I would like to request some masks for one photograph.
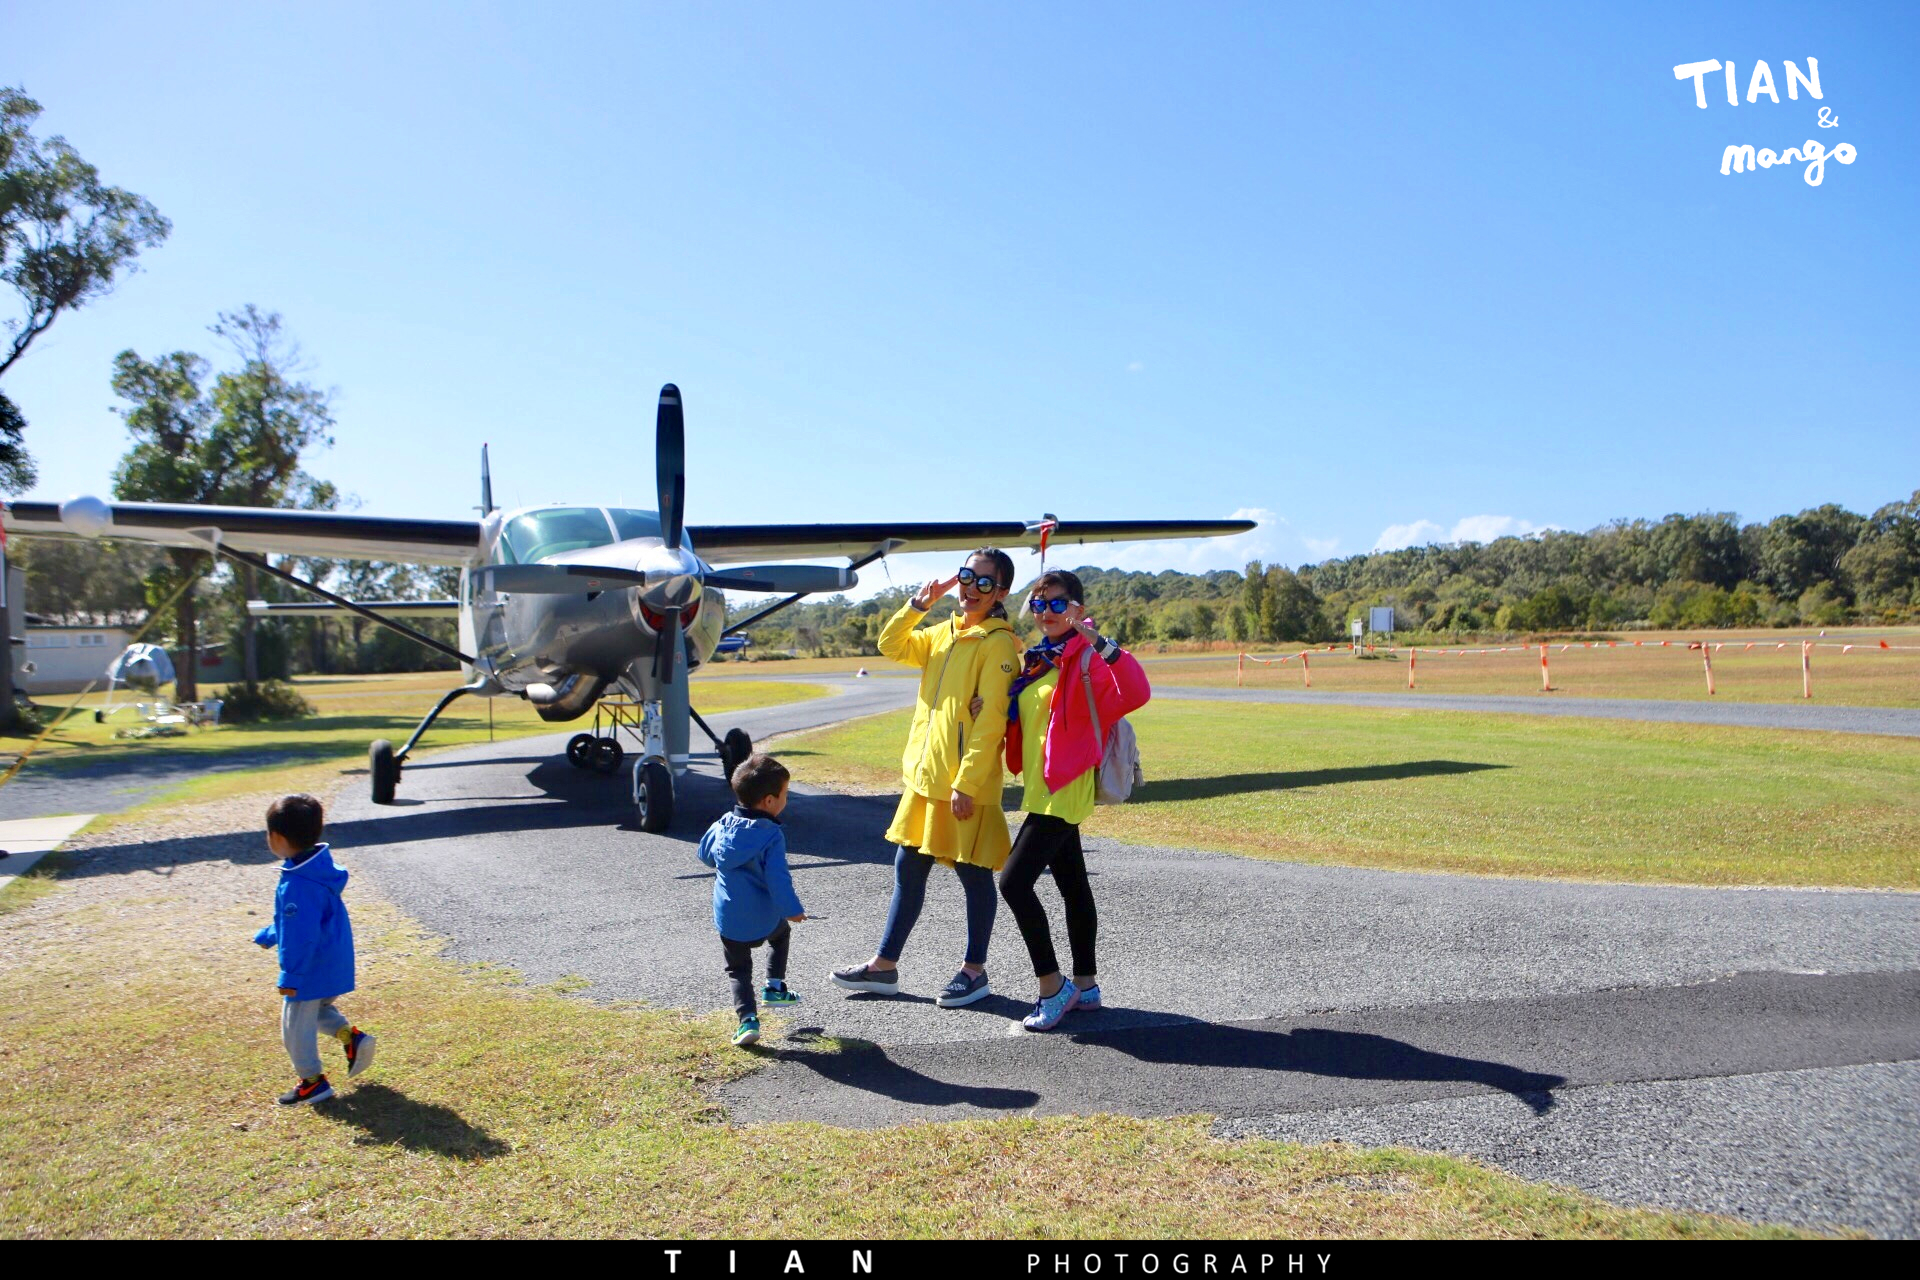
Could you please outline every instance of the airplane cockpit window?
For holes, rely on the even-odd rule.
[[[620,540],[636,538],[661,538],[662,532],[658,515],[654,512],[631,509],[611,508],[607,511],[614,524]]]
[[[511,559],[520,563],[532,563],[555,554],[607,545],[616,539],[603,510],[596,508],[550,508],[531,511],[515,517],[507,523],[502,535]]]

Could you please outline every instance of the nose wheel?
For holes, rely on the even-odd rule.
[[[674,807],[674,793],[672,776],[667,766],[658,760],[641,760],[636,766],[634,773],[634,799],[636,824],[645,832],[658,833],[666,830],[672,822]]]

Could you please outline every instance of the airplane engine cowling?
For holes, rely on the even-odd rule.
[[[604,677],[583,676],[577,673],[568,676],[559,686],[543,683],[530,684],[524,693],[543,721],[561,722],[575,720],[591,709],[608,683]]]

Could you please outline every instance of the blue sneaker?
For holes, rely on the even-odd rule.
[[[788,1006],[798,1004],[802,998],[782,981],[770,981],[763,986],[760,997],[761,1003],[770,1006]]]
[[[968,975],[963,969],[955,974],[936,999],[936,1005],[945,1008],[965,1007],[991,994],[987,975],[983,972],[977,975]]]
[[[747,1047],[757,1042],[760,1037],[760,1025],[757,1016],[749,1016],[742,1021],[733,1038],[732,1043],[739,1047]]]
[[[1102,997],[1100,987],[1097,983],[1092,987],[1081,989],[1074,1008],[1082,1010],[1100,1009]]]
[[[1067,1012],[1076,1007],[1080,998],[1079,988],[1070,980],[1063,980],[1060,987],[1053,996],[1042,998],[1037,1002],[1033,1011],[1023,1019],[1022,1025],[1029,1031],[1047,1031],[1057,1025]]]

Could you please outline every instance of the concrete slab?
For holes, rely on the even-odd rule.
[[[9,856],[0,859],[0,889],[4,889],[16,877],[28,871],[46,853],[54,850],[94,819],[94,814],[67,814],[0,821],[0,846]]]

